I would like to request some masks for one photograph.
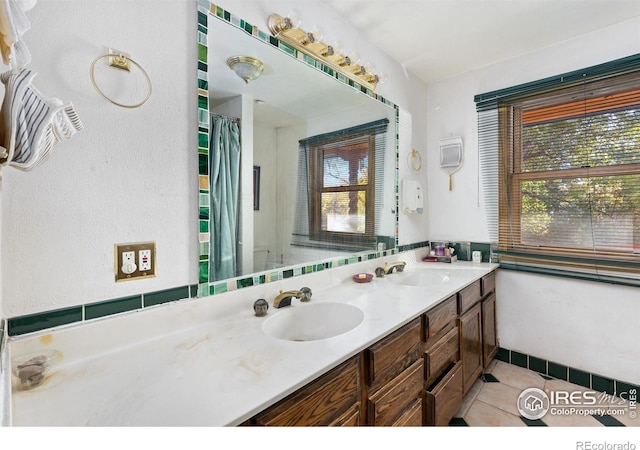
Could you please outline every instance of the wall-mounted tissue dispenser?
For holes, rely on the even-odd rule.
[[[402,185],[402,197],[403,213],[407,214],[411,214],[415,213],[422,214],[424,206],[423,201],[423,193],[421,184],[417,181],[413,180],[403,180]]]

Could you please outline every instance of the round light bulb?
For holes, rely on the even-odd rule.
[[[352,52],[347,56],[348,60],[347,64],[350,65],[356,65],[358,64],[360,60],[360,56],[355,52]]]
[[[388,77],[385,73],[379,73],[375,75],[377,80],[377,84],[381,84],[387,81]]]
[[[323,35],[322,31],[318,26],[314,26],[308,33],[309,42],[319,42],[323,39]]]
[[[343,51],[344,49],[342,43],[338,41],[334,41],[331,45],[332,50],[334,55],[340,55]]]

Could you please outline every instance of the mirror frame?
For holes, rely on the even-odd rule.
[[[197,296],[203,297],[310,273],[392,255],[398,253],[399,167],[399,107],[371,90],[345,77],[316,59],[297,51],[271,35],[269,31],[264,31],[207,0],[198,0],[197,13],[198,17],[197,44],[198,133],[199,227],[199,268]],[[249,274],[225,280],[209,281],[209,257],[210,241],[209,212],[210,208],[208,175],[209,133],[208,36],[209,23],[217,23],[218,19],[243,31],[247,34],[296,58],[300,63],[309,65],[311,69],[319,70],[332,77],[338,82],[345,84],[365,95],[390,107],[395,111],[395,131],[396,138],[394,183],[395,247],[381,251],[375,250],[358,253],[348,257],[334,258]]]

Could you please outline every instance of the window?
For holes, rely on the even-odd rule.
[[[311,238],[317,240],[350,241],[362,243],[370,243],[375,242],[373,226],[374,222],[374,210],[373,206],[375,174],[374,136],[369,133],[364,133],[349,138],[311,146],[311,158],[310,183],[312,188],[310,197],[311,223],[310,232]]]
[[[501,265],[507,268],[634,284],[640,284],[640,74],[635,70],[618,71],[610,64],[608,73],[590,77],[586,68],[581,81],[566,83],[560,82],[551,87],[546,81],[496,101],[497,129],[487,126],[484,131],[498,134],[498,139],[488,139],[499,148],[497,157],[499,194],[498,246]]]
[[[305,139],[300,142],[298,210],[306,212],[296,224],[294,231],[294,244],[308,246],[320,245],[343,246],[354,248],[374,248],[377,240],[376,219],[380,212],[382,204],[382,197],[381,193],[384,169],[384,155],[386,148],[386,132],[388,119],[377,121]]]

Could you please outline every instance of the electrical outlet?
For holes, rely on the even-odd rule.
[[[143,243],[119,244],[115,244],[115,281],[124,281],[143,278],[155,277],[155,242],[141,242]]]
[[[140,271],[147,271],[151,270],[151,249],[143,249],[145,250],[140,250],[138,254],[139,256],[138,261],[139,263]]]
[[[135,263],[135,252],[131,251],[127,251],[122,253],[122,266],[121,268],[122,272],[128,275],[136,271],[137,267]]]

